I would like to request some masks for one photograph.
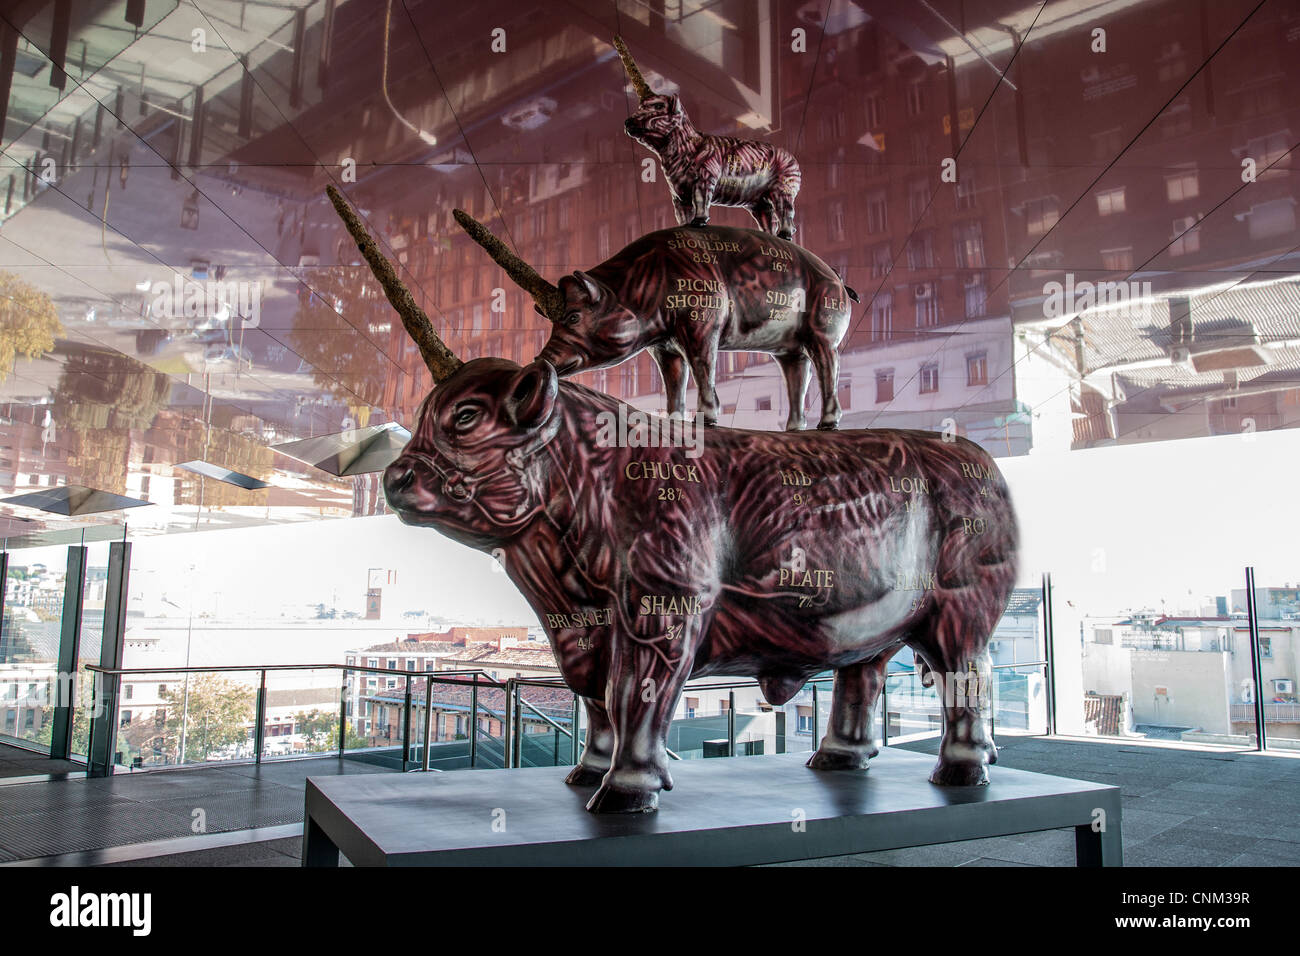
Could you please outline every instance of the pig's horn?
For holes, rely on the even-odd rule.
[[[362,223],[335,187],[329,184],[326,191],[335,208],[384,291],[390,303],[398,313],[406,330],[417,345],[436,383],[446,380],[463,364],[437,335],[429,318],[417,304],[409,290],[400,279],[391,263],[384,257]]]
[[[635,62],[621,37],[615,36],[613,42],[614,46],[618,53],[625,69],[639,99],[643,101],[654,94],[652,90],[641,74]]]
[[[514,282],[530,294],[551,321],[559,321],[563,311],[563,298],[558,288],[547,281],[530,266],[512,252],[482,224],[460,209],[453,209],[453,216],[474,241],[483,247],[488,253],[507,273]]]

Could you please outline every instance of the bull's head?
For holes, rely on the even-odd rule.
[[[538,454],[559,429],[560,416],[556,411],[558,383],[554,367],[541,361],[522,368],[504,359],[486,358],[468,362],[439,385],[424,402],[412,439],[384,473],[384,491],[390,507],[405,524],[432,526],[459,542],[485,551],[509,540],[538,516],[545,502],[546,458]]]
[[[459,224],[480,244],[514,281],[534,297],[537,311],[554,323],[550,339],[538,357],[550,363],[562,375],[618,364],[643,346],[642,336],[647,333],[637,315],[621,303],[616,292],[589,274],[579,271],[561,279],[558,287],[545,280],[530,266],[508,249],[502,241],[469,215],[457,208],[453,214]]]

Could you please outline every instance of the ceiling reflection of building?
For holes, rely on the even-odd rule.
[[[824,259],[862,296],[842,349],[843,427],[954,428],[1002,455],[1293,426],[1300,417],[1300,321],[1292,150],[1300,136],[1300,110],[1287,95],[1300,70],[1300,3],[1017,2],[571,2],[559,8],[322,0],[297,4],[76,2],[62,42],[52,3],[24,2],[3,18],[3,64],[10,73],[3,135],[0,358],[14,356],[0,390],[0,492],[10,496],[73,483],[151,503],[130,513],[131,531],[150,533],[381,513],[384,502],[374,473],[336,477],[273,447],[393,423],[409,428],[431,383],[422,362],[323,195],[327,183],[341,187],[456,353],[530,361],[548,337],[548,322],[450,218],[453,206],[475,215],[548,279],[600,262],[643,233],[675,224],[663,175],[621,126],[636,101],[610,40],[621,33],[654,89],[678,92],[700,130],[764,139],[791,150],[803,168],[796,241]],[[785,419],[785,391],[773,360],[759,353],[724,353],[717,369],[724,424],[775,430]],[[647,354],[577,379],[652,411],[664,405],[658,370]],[[49,514],[4,507],[6,536],[70,528]],[[249,489],[176,465],[196,460],[269,485]],[[714,207],[713,223],[752,225],[744,210]],[[123,514],[77,519],[77,525],[125,521]]]

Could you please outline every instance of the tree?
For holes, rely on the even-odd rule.
[[[11,374],[18,354],[28,358],[35,358],[53,349],[56,339],[65,333],[55,305],[48,295],[25,282],[12,272],[0,271],[0,382]]]
[[[300,712],[295,715],[295,723],[298,732],[305,740],[307,752],[321,752],[331,749],[330,742],[332,735],[336,745],[338,715],[324,712],[314,709],[309,712]]]
[[[183,720],[185,729],[185,745],[183,759],[187,762],[202,762],[211,754],[248,740],[250,722],[254,717],[255,691],[249,686],[236,683],[218,674],[199,674],[190,679],[187,698],[184,684],[169,684],[167,690],[160,695],[166,706],[166,718],[163,731],[168,749],[175,751],[177,763],[181,761],[180,745]]]

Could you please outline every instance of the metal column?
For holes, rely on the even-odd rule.
[[[1044,633],[1046,696],[1046,731],[1048,736],[1056,734],[1056,690],[1054,661],[1055,657],[1051,573],[1044,572],[1042,578],[1042,594]]]
[[[127,606],[131,542],[111,542],[108,565],[100,663],[103,668],[118,669],[122,667],[124,655],[125,618]],[[116,754],[118,697],[121,677],[115,674],[102,674],[96,685],[97,689],[91,747],[87,767],[88,777],[112,775]]]
[[[55,696],[50,755],[53,759],[68,759],[71,753],[71,741],[76,703],[77,681],[77,669],[79,660],[87,550],[85,546],[69,546],[61,624],[61,633],[54,690]]]
[[[1253,704],[1256,738],[1256,751],[1263,751],[1267,748],[1264,709],[1264,697],[1259,639],[1254,567],[1246,567],[1247,601],[1252,681],[1254,685]]]

